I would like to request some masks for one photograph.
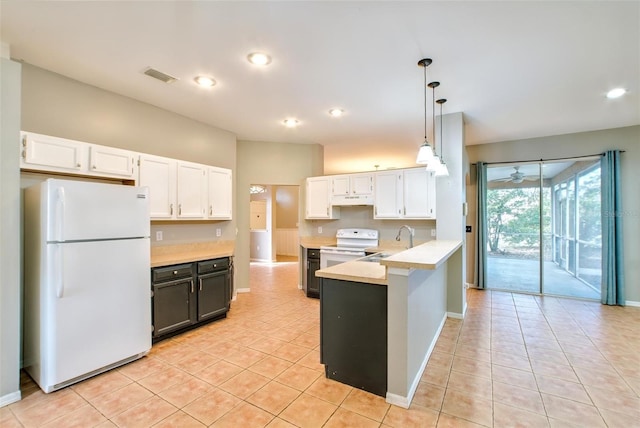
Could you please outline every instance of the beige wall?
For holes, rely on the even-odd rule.
[[[247,141],[237,141],[237,191],[236,216],[238,232],[236,241],[235,280],[236,288],[245,291],[249,289],[249,263],[250,245],[249,222],[249,207],[250,199],[249,188],[251,184],[259,184],[276,186],[283,185],[301,186],[305,177],[323,175],[323,146],[315,144],[311,145]],[[299,217],[303,217],[304,204],[299,204]]]
[[[640,126],[634,126],[605,130],[571,134],[472,146],[467,147],[469,162],[501,162],[544,159],[567,158],[601,153],[607,150],[616,149],[626,150],[621,156],[622,182],[623,218],[625,262],[626,300],[640,302],[640,229],[640,193],[637,188],[640,178]],[[472,168],[471,181],[467,190],[467,199],[470,208],[467,222],[474,225],[474,234],[467,234],[467,274],[468,282],[475,283],[475,246],[476,226],[473,222],[476,217],[476,191],[475,168]]]
[[[19,377],[21,348],[21,289],[20,285],[22,253],[20,245],[20,228],[19,146],[20,116],[20,84],[21,64],[2,57],[0,61],[0,246],[0,407],[20,399]],[[3,44],[3,56],[5,48]]]
[[[275,220],[277,229],[298,228],[299,201],[299,186],[276,186],[275,190],[276,210]]]
[[[22,130],[109,146],[231,169],[236,170],[236,139],[234,134],[185,117],[63,76],[25,63],[22,74]],[[164,245],[197,241],[234,240],[235,236],[235,220],[215,222],[152,222],[152,245]],[[154,240],[157,230],[163,230],[163,240],[160,244]],[[222,237],[216,238],[215,228],[222,228]]]

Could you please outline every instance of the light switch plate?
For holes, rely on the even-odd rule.
[[[216,230],[216,237],[220,237],[221,235],[221,230],[222,229],[218,228]]]
[[[323,233],[323,229],[322,226],[318,226],[317,231],[318,229],[318,234],[322,234]]]
[[[436,229],[431,229],[431,237],[436,237]]]
[[[162,241],[163,239],[163,232],[161,231],[156,231],[156,241]]]

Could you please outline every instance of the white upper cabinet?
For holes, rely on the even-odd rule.
[[[116,148],[22,131],[21,136],[21,150],[20,169],[25,170],[108,178],[133,181],[136,185],[149,187],[150,216],[152,220],[232,220],[233,192],[232,173],[230,169],[221,168]]]
[[[375,195],[374,218],[381,219],[436,219],[435,202],[435,186],[436,182],[433,172],[429,172],[422,167],[417,168],[380,172],[375,174]]]
[[[136,159],[138,156],[136,153],[126,150],[91,144],[89,147],[89,166],[91,171],[98,174],[133,179],[137,176],[137,164]]]
[[[189,162],[177,161],[177,219],[206,219],[206,210],[205,212],[207,193],[206,189],[207,183],[206,170],[206,166]]]
[[[350,178],[350,189],[352,195],[362,195],[366,196],[368,195],[373,196],[374,186],[374,181],[372,173],[364,173],[362,174],[351,174],[349,178]]]
[[[23,132],[21,140],[21,169],[53,171],[54,172],[81,173],[87,169],[86,149],[86,145],[81,142],[54,137],[33,133]]]
[[[21,142],[22,146],[21,157],[21,169],[72,174],[135,180],[137,176],[137,154],[127,150],[38,134],[23,131]]]
[[[177,205],[176,200],[177,160],[151,155],[141,154],[139,158],[139,185],[149,187],[150,213],[151,219],[160,220],[167,220],[176,219]]]
[[[429,171],[422,167],[418,168],[404,170],[404,187],[403,191],[404,201],[404,209],[403,214],[404,218],[436,218],[435,211],[435,190],[436,180],[433,172]]]
[[[326,176],[321,177],[311,177],[306,179],[306,219],[334,219],[339,218],[339,213],[338,209],[331,206],[330,199],[330,177]]]
[[[350,194],[350,181],[348,175],[340,175],[338,176],[331,176],[331,196],[345,196]]]
[[[228,220],[232,219],[232,171],[228,169],[215,167],[208,167],[208,199],[207,216],[209,219]]]
[[[383,172],[379,172],[375,174],[375,191],[374,218],[384,219],[387,218],[401,218],[403,208],[402,191],[403,175],[402,171],[387,171]]]
[[[336,206],[347,205],[373,205],[374,181],[372,173],[359,173],[357,174],[350,174],[331,176],[331,204]]]

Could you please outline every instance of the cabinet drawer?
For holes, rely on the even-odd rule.
[[[307,258],[312,259],[319,259],[320,257],[320,250],[318,249],[308,249],[307,252]]]
[[[210,260],[198,262],[197,267],[197,271],[199,275],[223,270],[227,270],[229,267],[229,258],[222,258],[218,259]]]
[[[192,264],[183,264],[181,265],[177,265],[159,268],[152,269],[152,279],[153,283],[157,283],[162,282],[169,281],[177,279],[191,277],[192,275]]]

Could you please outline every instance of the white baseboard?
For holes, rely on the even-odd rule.
[[[302,284],[298,284],[298,289],[301,289],[302,291],[303,287]]]
[[[447,312],[446,315],[448,317],[456,319],[464,319],[464,314],[451,312]]]
[[[628,299],[625,303],[626,306],[636,307],[640,307],[640,301],[628,301]]]
[[[419,384],[421,378],[425,369],[431,354],[432,353],[441,332],[445,324],[448,315],[445,313],[435,335],[431,342],[419,369],[417,374],[414,379],[406,397],[387,392],[386,397],[386,402],[403,408],[408,409]]]
[[[21,400],[21,391],[19,390],[12,393],[4,395],[5,396],[0,397],[0,407],[3,407],[10,404]]]
[[[237,290],[236,288],[236,293],[246,293],[250,292],[250,288],[238,288]]]

